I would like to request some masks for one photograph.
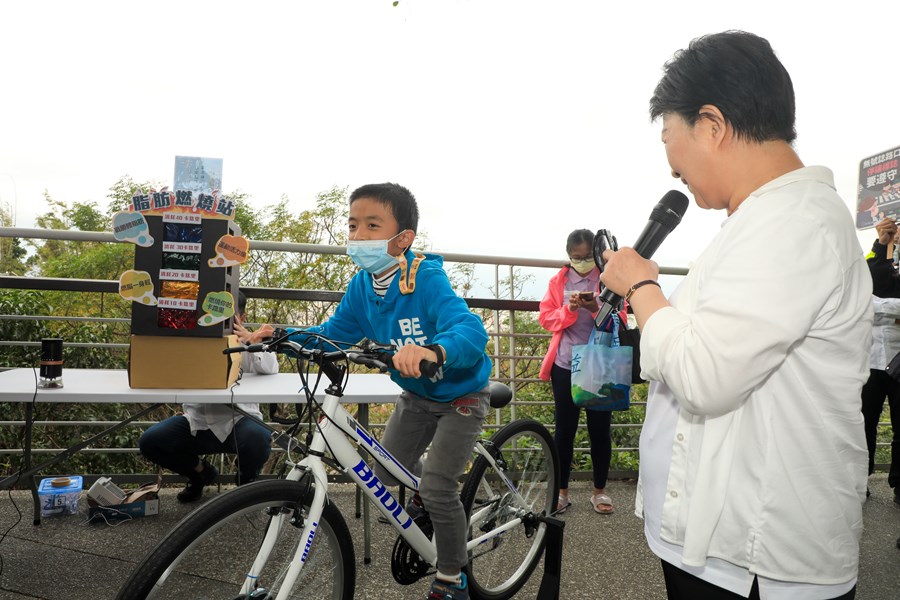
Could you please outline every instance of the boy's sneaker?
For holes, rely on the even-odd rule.
[[[455,584],[437,579],[433,582],[429,593],[425,600],[469,600],[466,577],[465,573],[461,573],[461,584]]]
[[[203,487],[213,482],[218,477],[218,471],[214,466],[205,460],[203,460],[203,469],[200,473],[194,472],[188,477],[188,482],[185,488],[177,494],[177,500],[182,503],[188,503],[193,502],[202,497]]]

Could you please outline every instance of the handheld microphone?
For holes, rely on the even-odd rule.
[[[647,224],[632,248],[641,256],[648,259],[654,254],[666,237],[680,222],[689,205],[689,199],[682,193],[675,190],[669,190],[652,210]],[[613,309],[620,305],[622,298],[610,290],[604,287],[597,298],[600,309],[595,319],[595,324],[597,328],[601,327]]]

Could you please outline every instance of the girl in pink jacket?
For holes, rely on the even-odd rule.
[[[582,409],[573,403],[571,392],[571,362],[573,346],[587,343],[594,321],[593,316],[599,309],[596,298],[599,287],[600,271],[593,260],[592,249],[594,234],[590,230],[580,229],[572,232],[567,238],[566,249],[570,262],[551,279],[546,293],[540,304],[539,320],[542,327],[553,334],[541,367],[540,379],[551,382],[555,404],[555,438],[560,464],[560,485],[557,514],[562,513],[572,504],[567,491],[573,455],[574,440]],[[605,489],[608,476],[612,447],[610,431],[611,412],[586,409],[586,414],[593,467],[594,492],[591,497],[592,508],[599,514],[611,514],[614,510],[612,502]],[[624,324],[626,316],[622,310],[620,317]]]

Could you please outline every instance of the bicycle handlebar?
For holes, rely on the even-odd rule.
[[[302,344],[288,339],[290,336],[303,333],[303,331],[285,333],[270,341],[244,346],[230,347],[223,350],[223,354],[228,354],[244,352],[263,352],[292,353],[320,366],[346,359],[352,362],[384,372],[394,368],[392,355],[383,347],[359,350],[340,350],[326,351],[319,348],[306,348]],[[434,376],[437,372],[438,367],[437,363],[423,359],[419,366],[422,375],[429,378]]]

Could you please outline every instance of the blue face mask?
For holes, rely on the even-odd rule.
[[[380,274],[399,263],[398,259],[388,253],[388,245],[390,241],[399,236],[401,232],[387,240],[349,240],[347,246],[347,254],[356,265],[365,271],[373,275]]]

